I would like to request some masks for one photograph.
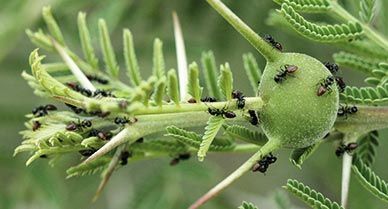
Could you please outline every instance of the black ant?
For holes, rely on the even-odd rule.
[[[79,114],[85,112],[85,109],[79,108],[70,104],[66,103],[64,104],[71,109],[74,113]]]
[[[338,88],[340,92],[340,93],[344,92],[344,91],[346,87],[346,86],[345,82],[344,82],[342,77],[337,76],[336,75],[335,80],[338,86]]]
[[[36,117],[41,117],[47,115],[49,111],[53,111],[58,109],[57,108],[56,106],[51,104],[46,104],[48,105],[40,106],[39,106],[35,108],[32,110],[32,114]]]
[[[99,89],[97,89],[97,90],[93,92],[93,96],[95,97],[101,95],[103,97],[115,97],[111,92]]]
[[[275,41],[275,40],[271,35],[267,34],[265,34],[263,38],[264,38],[264,40],[271,44],[273,47],[280,51],[284,50],[283,49],[282,45],[279,42]]]
[[[104,85],[109,83],[109,81],[105,79],[99,77],[95,75],[86,75],[87,78],[91,81],[95,81],[99,83]]]
[[[176,158],[175,156],[170,162],[170,166],[172,166],[176,165],[182,160],[186,160],[190,159],[191,155],[190,153],[183,153],[179,154]]]
[[[249,122],[253,125],[255,126],[258,125],[259,121],[256,113],[254,110],[248,110],[248,113],[250,116]]]
[[[218,100],[216,98],[207,96],[208,97],[201,98],[201,102],[215,102]]]
[[[111,114],[110,113],[110,112],[95,111],[89,112],[90,115],[94,115],[102,118],[106,117]]]
[[[127,151],[123,151],[120,156],[120,164],[122,165],[126,165],[128,162],[128,158],[131,157],[132,157],[132,152]]]
[[[94,149],[86,149],[84,150],[80,150],[79,153],[83,156],[88,157],[95,153],[97,151]]]
[[[196,103],[197,101],[193,98],[191,98],[186,102],[191,103]]]
[[[317,96],[321,96],[325,94],[326,92],[331,91],[331,87],[334,83],[335,81],[335,77],[330,75],[331,76],[329,76],[322,81],[324,82],[321,82],[317,92]]]
[[[270,164],[272,164],[276,162],[277,161],[277,157],[273,156],[272,153],[268,153],[270,154],[265,156],[260,160],[252,167],[252,171],[255,172],[260,171],[258,172],[264,173],[266,172]]]
[[[73,122],[71,122],[66,126],[66,130],[70,131],[74,131],[78,129],[87,128],[92,126],[92,122],[89,120],[86,119],[82,121],[77,123]]]
[[[358,146],[358,144],[354,142],[352,143],[350,143],[346,145],[342,144],[336,149],[335,153],[337,157],[338,157],[342,156],[346,151],[348,154],[355,150]]]
[[[144,142],[144,138],[142,137],[138,139],[134,142],[137,143],[143,143]]]
[[[294,65],[290,65],[286,64],[285,66],[284,64],[284,69],[281,68],[279,73],[275,75],[274,80],[277,83],[282,83],[285,79],[286,81],[286,76],[289,75],[293,74],[294,73],[298,70],[298,67]]]
[[[114,119],[114,123],[116,123],[118,125],[124,125],[130,122],[129,121],[126,117],[117,117]]]
[[[347,118],[348,114],[353,114],[357,112],[358,110],[359,109],[355,106],[354,105],[350,107],[346,105],[347,106],[342,106],[342,104],[338,110],[337,115],[340,116],[346,116]]]
[[[89,137],[97,137],[103,140],[110,140],[110,139],[112,136],[113,135],[109,132],[100,131],[95,129],[91,129],[93,130],[90,130],[89,135]]]
[[[38,121],[33,121],[32,126],[32,130],[35,131],[41,127],[41,123]]]
[[[237,99],[236,104],[237,102],[237,108],[239,109],[243,109],[245,105],[245,100],[244,96],[245,97],[243,93],[241,91],[237,90],[233,90],[232,94],[232,98],[235,99]]]
[[[328,62],[325,62],[323,63],[328,70],[334,75],[339,71],[339,66],[337,64]]]
[[[90,97],[93,95],[92,91],[88,89],[84,88],[80,85],[76,83],[72,82],[67,82],[66,85],[73,90],[78,92],[85,96]]]
[[[217,116],[222,116],[228,118],[232,118],[236,117],[236,114],[234,112],[230,111],[226,111],[225,108],[221,109],[212,108],[208,108],[208,111],[210,115]]]

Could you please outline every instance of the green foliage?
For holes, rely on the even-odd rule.
[[[199,161],[203,161],[208,151],[210,146],[217,134],[221,127],[224,122],[224,118],[221,116],[211,116],[208,121],[207,125],[205,128],[205,132],[203,136],[202,137],[202,141],[199,148],[198,153],[197,153]]]
[[[157,77],[158,78],[162,77],[165,73],[165,64],[163,52],[162,46],[163,48],[163,44],[161,40],[157,38],[157,39],[154,40],[153,63],[153,75]]]
[[[210,96],[214,96],[215,98],[220,99],[221,98],[221,94],[218,86],[217,83],[218,72],[214,55],[212,51],[210,51],[202,53],[201,62],[202,60],[202,68],[204,72],[204,75],[206,83],[206,87]]]
[[[51,35],[61,44],[64,45],[65,43],[62,33],[60,29],[51,12],[51,7],[44,7],[42,11],[42,14],[49,31],[50,31]]]
[[[259,68],[255,58],[254,58],[253,54],[249,53],[248,54],[244,54],[243,57],[244,68],[248,77],[249,80],[254,93],[256,93],[261,79],[261,71]]]
[[[202,87],[200,87],[199,77],[199,73],[198,66],[194,61],[193,63],[189,65],[189,69],[188,84],[188,92],[195,100],[199,102],[201,98],[202,94]]]
[[[123,35],[124,53],[125,62],[127,70],[127,74],[130,79],[133,86],[138,86],[142,80],[136,56],[134,47],[133,38],[132,34],[129,29],[124,29]]]
[[[357,178],[366,189],[380,199],[384,201],[388,202],[388,184],[378,176],[365,164],[360,159],[356,158],[354,161],[352,168]]]
[[[228,63],[225,63],[227,64],[221,66],[220,77],[219,75],[218,85],[222,93],[226,99],[226,100],[230,100],[232,99],[233,83],[233,79],[231,70]]]
[[[171,100],[177,105],[179,105],[180,101],[179,96],[179,89],[177,77],[176,72],[174,69],[172,69],[168,71],[168,94]]]
[[[254,205],[254,204],[247,202],[243,201],[241,206],[238,207],[238,209],[257,209],[259,208]]]
[[[361,20],[366,23],[370,23],[372,21],[374,14],[374,10],[373,12],[375,5],[376,1],[374,0],[360,0],[360,8],[359,15]]]
[[[157,106],[161,107],[163,103],[163,96],[165,95],[166,85],[167,80],[165,76],[162,76],[157,82],[155,86],[155,91],[153,95],[154,100]]]
[[[374,87],[357,87],[347,86],[344,93],[340,95],[342,100],[343,100],[350,103],[363,104],[369,104],[380,105],[385,104],[388,100],[388,84],[385,84],[380,86]]]
[[[283,4],[284,3],[291,6],[296,10],[302,12],[315,13],[319,13],[326,12],[330,10],[330,3],[327,1],[329,0],[275,0],[273,1],[279,4]]]
[[[299,198],[312,208],[321,209],[344,209],[337,203],[332,201],[327,198],[324,197],[322,193],[317,192],[309,187],[304,185],[303,183],[296,181],[298,180],[293,180],[289,179],[286,186],[283,187]]]
[[[357,150],[357,158],[359,158],[365,165],[370,167],[374,162],[375,161],[376,149],[377,148],[379,144],[378,139],[379,135],[377,131],[373,131],[369,133],[364,137],[360,140]]]
[[[333,55],[333,59],[334,59],[336,63],[342,67],[348,67],[359,71],[368,75],[372,75],[372,70],[378,68],[378,61],[375,60],[367,57],[366,56],[362,56],[351,53],[345,52],[341,51],[343,52],[336,53]]]
[[[91,39],[88,28],[86,22],[86,13],[80,12],[79,11],[77,21],[80,39],[83,52],[84,55],[87,62],[91,65],[93,69],[97,71],[98,67],[98,60],[95,54]]]
[[[116,56],[111,42],[108,29],[105,20],[101,19],[100,18],[98,25],[99,27],[100,43],[105,64],[106,69],[109,75],[113,77],[118,77],[119,75],[119,68],[118,64],[116,60]]]
[[[345,24],[325,25],[320,25],[312,23],[306,20],[291,7],[286,4],[282,4],[280,12],[284,18],[288,21],[297,32],[305,37],[315,41],[322,42],[343,42],[347,41],[361,38],[363,34],[363,30],[359,23],[349,22]]]
[[[301,166],[304,162],[306,160],[310,157],[319,146],[321,143],[322,142],[318,142],[315,144],[304,148],[294,149],[292,152],[290,158],[291,163],[300,169],[301,169]]]
[[[225,132],[230,136],[244,141],[250,143],[256,144],[260,146],[264,145],[268,140],[266,136],[263,134],[256,131],[249,130],[249,129],[243,126],[239,125],[232,125],[230,126],[226,126]]]
[[[102,157],[90,163],[84,164],[80,164],[76,166],[70,167],[66,172],[68,176],[66,177],[69,178],[77,176],[91,175],[97,173],[95,172],[100,172],[106,168],[109,163],[111,159],[111,157]]]

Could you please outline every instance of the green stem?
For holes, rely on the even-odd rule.
[[[276,140],[271,140],[262,147],[251,157],[236,170],[226,178],[210,190],[193,204],[188,208],[191,209],[195,209],[199,207],[214,197],[240,177],[248,171],[251,170],[252,166],[254,165],[261,159],[265,156],[281,147],[280,143]]]
[[[333,15],[343,21],[348,22],[348,21],[355,22],[359,23],[362,27],[366,36],[372,41],[383,48],[388,51],[388,40],[383,37],[385,36],[383,36],[376,31],[367,24],[362,22],[356,18],[347,11],[340,5],[336,2],[332,1],[331,3],[332,7]]]
[[[274,61],[279,58],[281,52],[280,52],[273,48],[273,47],[257,34],[247,25],[238,17],[227,7],[219,0],[207,0],[208,3],[226,20],[246,39],[264,56],[266,60],[270,62]]]

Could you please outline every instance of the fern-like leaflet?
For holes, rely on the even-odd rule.
[[[284,3],[291,6],[296,10],[301,12],[312,13],[319,13],[328,12],[326,11],[330,10],[331,6],[328,0],[272,0],[275,2],[279,4],[283,4]]]

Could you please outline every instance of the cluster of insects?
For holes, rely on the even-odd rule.
[[[182,160],[186,160],[190,159],[191,155],[190,153],[180,153],[182,154],[178,154],[178,156],[174,157],[170,162],[169,164],[172,166],[176,165]]]
[[[337,157],[343,156],[342,155],[346,152],[349,154],[353,151],[358,147],[358,144],[354,142],[352,143],[350,143],[346,145],[342,144],[340,144],[340,146],[336,149],[335,153]]]
[[[91,81],[95,81],[101,84],[105,85],[109,83],[109,81],[107,80],[102,78],[95,75],[86,75],[87,78]]]
[[[272,47],[276,48],[277,50],[282,51],[283,49],[282,45],[274,39],[271,35],[267,34],[266,33],[263,37],[265,41],[266,41],[272,45]]]
[[[215,102],[218,100],[216,98],[208,96],[201,98],[201,102]]]
[[[347,117],[349,114],[353,114],[357,112],[358,110],[358,108],[357,107],[353,105],[354,106],[346,106],[348,105],[342,106],[342,104],[338,110],[337,115],[340,116],[345,116],[347,119]]]
[[[110,139],[112,136],[111,132],[107,132],[98,130],[96,129],[92,129],[91,131],[90,129],[89,136],[90,137],[97,137],[101,139],[107,141],[105,140],[110,140]]]
[[[336,74],[339,70],[338,64],[326,62],[324,63],[323,63],[328,70],[333,74],[327,77],[321,82],[319,87],[317,91],[317,96],[321,96],[325,94],[326,92],[330,92],[334,83],[336,83],[339,91],[342,92],[344,92],[346,85],[342,77],[336,76]]]
[[[112,93],[104,90],[98,89],[96,91],[92,92],[91,90],[87,89],[76,83],[72,82],[67,82],[66,85],[73,90],[82,94],[85,96],[90,97],[95,97],[99,96],[106,97],[115,97]]]
[[[275,75],[274,80],[277,83],[281,83],[286,80],[288,74],[289,75],[293,75],[293,73],[295,73],[298,69],[298,67],[294,65],[290,65],[286,64],[283,69],[281,68],[278,74]]]
[[[208,108],[208,112],[210,115],[217,116],[221,116],[227,118],[235,118],[236,116],[237,115],[233,112],[231,111],[227,111],[225,108],[220,109],[214,108]]]
[[[49,111],[52,111],[57,110],[57,107],[51,104],[46,104],[48,105],[40,106],[39,106],[35,108],[32,111],[32,115],[33,113],[34,117],[41,117],[47,115]]]
[[[232,98],[235,99],[237,99],[236,104],[237,104],[237,108],[239,109],[243,109],[245,105],[245,100],[244,96],[245,97],[243,93],[241,91],[237,90],[233,90],[232,94]]]
[[[84,128],[88,128],[92,126],[92,122],[90,120],[84,119],[86,120],[83,120],[77,123],[73,121],[69,123],[66,127],[66,130],[71,131],[82,130]]]
[[[270,164],[276,163],[277,157],[273,156],[271,152],[269,155],[265,156],[260,160],[252,167],[252,171],[255,172],[260,171],[258,172],[264,173],[266,172]]]

